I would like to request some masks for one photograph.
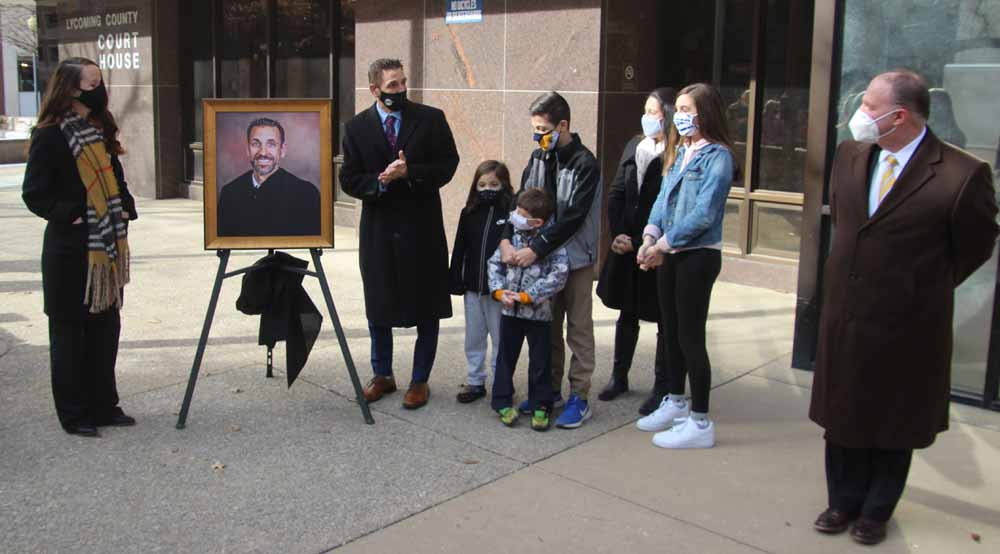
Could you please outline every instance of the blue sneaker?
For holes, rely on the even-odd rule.
[[[556,421],[556,426],[561,428],[570,429],[577,428],[581,426],[583,422],[590,418],[592,414],[589,408],[588,402],[575,394],[571,394],[564,409]]]
[[[530,404],[530,399],[526,399],[518,405],[518,411],[524,415],[529,415],[533,414],[533,408]],[[565,403],[560,391],[553,394],[553,402],[552,409],[554,410],[562,407]]]

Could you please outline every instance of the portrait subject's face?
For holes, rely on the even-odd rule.
[[[279,167],[280,161],[285,155],[285,145],[282,141],[281,133],[278,128],[269,126],[260,126],[254,128],[251,132],[247,150],[248,158],[255,174],[259,181],[266,179]]]

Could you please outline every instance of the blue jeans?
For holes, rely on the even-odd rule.
[[[417,337],[414,349],[412,378],[411,383],[427,383],[436,355],[440,323],[437,318],[417,325]],[[371,340],[371,363],[374,374],[378,376],[393,377],[393,344],[392,327],[386,327],[376,326],[369,323],[369,329]]]
[[[500,331],[501,336],[499,353],[492,391],[491,407],[496,410],[512,406],[514,393],[513,376],[524,342],[528,342],[528,392],[530,409],[546,408],[551,410],[553,394],[551,371],[551,321],[534,321],[503,315],[501,318]]]

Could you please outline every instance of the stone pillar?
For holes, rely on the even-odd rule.
[[[122,160],[130,189],[135,195],[153,198],[176,197],[182,177],[181,108],[178,84],[179,69],[177,49],[179,35],[176,2],[161,0],[78,0],[39,5],[39,15],[56,14],[56,25],[39,25],[40,44],[58,46],[58,59],[79,56],[94,60],[101,68],[110,96],[110,107],[121,129],[120,139],[127,151]],[[48,75],[56,68],[53,63],[47,70]]]

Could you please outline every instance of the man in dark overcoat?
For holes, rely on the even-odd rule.
[[[991,256],[998,232],[992,175],[988,164],[941,140],[926,126],[930,105],[927,81],[909,70],[895,70],[873,78],[850,125],[855,140],[845,140],[837,149],[830,179],[830,204],[833,227],[832,249],[824,271],[820,334],[809,417],[825,429],[828,507],[814,523],[817,530],[827,533],[841,533],[855,520],[851,535],[858,543],[875,544],[885,539],[886,525],[904,489],[913,450],[930,446],[948,424],[952,346],[953,290]]]
[[[344,161],[340,174],[341,186],[345,193],[362,200],[360,231],[360,263],[371,342],[371,359],[374,376],[363,392],[367,400],[373,402],[396,389],[392,366],[392,327],[417,327],[411,382],[402,406],[412,409],[425,405],[429,395],[428,380],[436,353],[440,319],[452,316],[448,284],[448,255],[439,190],[451,180],[460,160],[450,128],[442,110],[406,100],[406,76],[399,60],[379,59],[371,64],[368,75],[374,104],[346,122],[342,149]]]

